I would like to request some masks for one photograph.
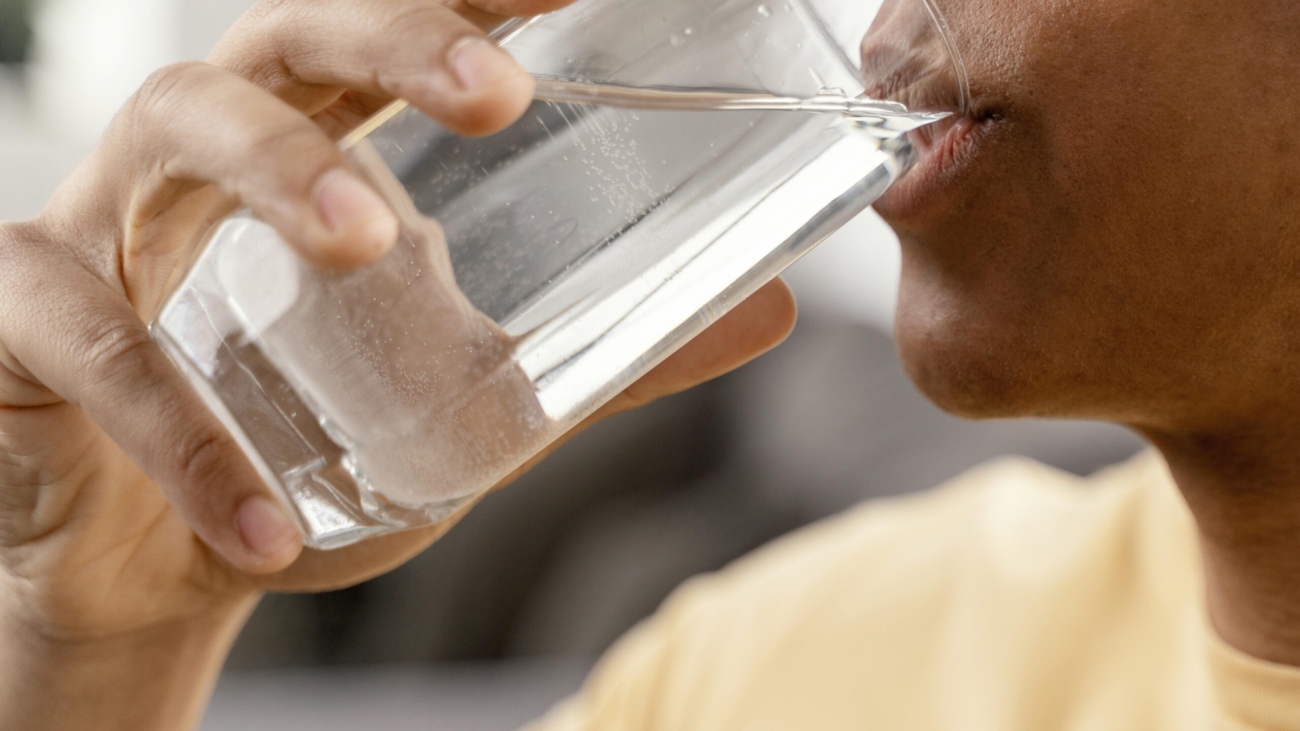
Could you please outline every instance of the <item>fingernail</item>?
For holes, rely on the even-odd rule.
[[[472,90],[488,87],[508,78],[520,75],[525,72],[510,55],[488,40],[480,38],[465,38],[453,45],[448,54],[450,64],[463,87]]]
[[[301,542],[301,537],[296,526],[284,511],[280,505],[265,497],[255,496],[245,500],[238,509],[236,520],[237,528],[246,547],[255,555],[265,559],[274,558],[290,545]]]
[[[343,169],[335,169],[323,175],[316,185],[315,203],[319,216],[328,227],[339,233],[348,233],[363,239],[381,249],[396,239],[398,232],[398,222],[390,209],[373,189],[353,174]]]

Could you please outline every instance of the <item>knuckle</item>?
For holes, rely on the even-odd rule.
[[[322,172],[329,168],[343,165],[341,155],[320,129],[304,118],[276,124],[255,125],[247,130],[242,152],[247,156],[241,184],[235,192],[242,197],[254,195],[256,189],[267,193],[265,186],[270,185],[272,194],[281,195],[287,191],[296,194],[305,191]]]
[[[429,70],[438,64],[432,61],[425,65],[396,63],[389,60],[374,64],[371,79],[374,86],[393,98],[408,99],[428,99],[439,93],[440,88]]]
[[[173,456],[176,471],[186,485],[209,483],[217,479],[228,470],[229,454],[233,445],[229,437],[220,431],[213,429],[201,429],[180,441]]]
[[[114,119],[109,134],[123,142],[128,153],[125,159],[141,163],[166,157],[167,140],[173,136],[173,128],[185,108],[199,90],[211,67],[199,62],[184,62],[164,67],[152,73],[132,96]]]
[[[154,119],[185,99],[194,86],[198,83],[208,65],[200,62],[183,62],[164,67],[152,73],[135,93],[127,107],[131,119],[136,122]]]
[[[412,82],[420,80],[421,76],[405,68],[395,68],[388,64],[376,64],[371,71],[371,82],[373,86],[396,98],[405,98],[413,96]]]
[[[294,0],[263,0],[249,10],[223,39],[210,57],[213,63],[264,88],[273,90],[298,81],[289,67],[289,59],[295,55],[306,13],[321,10]]]
[[[318,152],[324,145],[316,130],[303,118],[301,123],[287,123],[258,125],[248,131],[247,150],[252,159],[265,160],[275,160],[285,156],[299,161],[305,153]]]
[[[78,348],[84,355],[82,374],[84,381],[91,386],[110,387],[117,386],[128,380],[149,374],[150,361],[154,344],[141,324],[120,316],[106,318],[88,330]]]
[[[463,38],[479,35],[472,25],[440,3],[406,3],[379,22],[379,37],[394,39],[393,43],[384,47],[376,47],[369,61],[377,86],[396,96],[400,96],[399,91],[408,90],[421,91],[431,83],[429,71],[444,65],[448,50]],[[395,54],[391,49],[401,49]]]

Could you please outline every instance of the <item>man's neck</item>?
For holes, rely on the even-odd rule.
[[[1300,430],[1276,425],[1240,430],[1236,434],[1192,437],[1148,433],[1165,458],[1197,521],[1206,576],[1208,608],[1216,630],[1229,644],[1250,655],[1277,663],[1300,666]]]

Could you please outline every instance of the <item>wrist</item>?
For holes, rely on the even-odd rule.
[[[2,627],[7,639],[0,647],[0,728],[20,728],[30,731],[94,728],[98,730],[177,731],[196,727],[231,645],[257,601],[251,596],[213,609],[208,614],[103,637],[66,637],[44,631],[38,625],[20,620],[6,620]]]

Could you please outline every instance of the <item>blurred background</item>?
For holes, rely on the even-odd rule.
[[[320,731],[357,728],[502,730],[516,728],[577,688],[594,659],[627,628],[654,610],[667,593],[689,576],[712,570],[787,532],[861,502],[929,488],[995,455],[1023,454],[1081,474],[1127,457],[1141,445],[1123,430],[1095,424],[1056,422],[967,423],[942,415],[913,390],[897,361],[889,333],[899,265],[897,243],[884,225],[868,212],[791,269],[788,278],[802,302],[802,320],[793,338],[777,351],[720,381],[608,422],[575,440],[515,485],[491,497],[444,540],[403,568],[361,586],[327,595],[267,597],[238,642],[203,728],[212,731],[300,728]],[[253,0],[0,0],[0,221],[34,216],[60,179],[90,150],[107,121],[152,69],[177,60],[200,58]]]

